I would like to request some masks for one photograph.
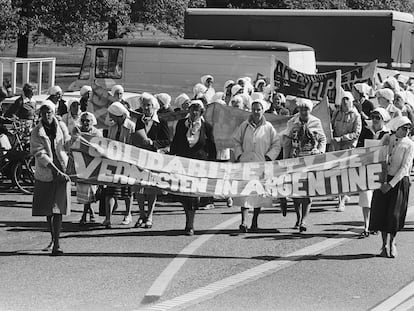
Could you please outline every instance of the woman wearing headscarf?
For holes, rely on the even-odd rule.
[[[380,142],[387,147],[388,158],[387,163],[387,177],[381,188],[374,191],[371,207],[369,230],[377,231],[381,231],[382,239],[382,248],[379,256],[395,258],[397,256],[396,239],[397,232],[403,229],[405,221],[409,196],[410,180],[410,172],[413,164],[414,154],[414,142],[407,136],[410,130],[412,125],[410,121],[407,117],[402,116],[395,119],[393,125],[393,132],[384,136]]]
[[[78,99],[76,98],[72,98],[68,100],[69,112],[62,116],[62,120],[66,125],[69,131],[69,133],[72,133],[73,129],[80,126],[80,117],[81,111],[80,107],[81,105]]]
[[[206,90],[205,95],[206,97],[208,102],[210,102],[213,95],[216,93],[214,88],[213,86],[214,80],[213,76],[209,75],[205,75],[201,77],[201,81],[203,85],[207,88],[207,92]]]
[[[281,143],[276,131],[271,123],[267,121],[264,116],[264,110],[267,104],[264,100],[257,100],[252,103],[252,111],[248,119],[241,123],[241,125],[237,128],[233,137],[234,141],[234,152],[236,161],[243,162],[257,162],[272,161],[276,159],[281,150]],[[237,197],[233,199],[234,205],[241,206],[241,223],[238,229],[244,233],[248,231],[246,223],[249,208],[255,208],[250,230],[253,231],[258,231],[258,217],[260,213],[261,207],[272,208],[272,197],[267,197],[252,196],[248,197]]]
[[[123,105],[128,109],[130,109],[131,108],[129,103],[125,100],[123,99],[124,93],[124,88],[120,85],[114,85],[111,90],[111,95],[114,97],[116,102],[120,102]]]
[[[177,107],[173,110],[176,111],[180,111],[180,110],[184,111],[188,111],[189,105],[191,101],[191,100],[187,94],[183,93],[176,97],[176,98],[174,102],[174,106]]]
[[[89,111],[89,112],[93,111],[93,106],[92,108],[90,102],[92,99],[92,87],[88,85],[85,85],[81,87],[80,92],[81,100],[80,98],[80,103],[81,107],[80,107],[82,112]]]
[[[402,114],[401,110],[396,107],[393,103],[395,94],[394,93],[391,89],[387,88],[385,88],[377,90],[376,95],[380,107],[381,107],[387,110],[387,111],[390,115],[391,119],[393,119],[397,117],[402,116]]]
[[[223,90],[225,94],[224,100],[228,106],[229,104],[230,106],[230,101],[232,97],[232,88],[235,84],[236,83],[232,80],[228,80],[224,83],[224,87]]]
[[[311,114],[313,104],[311,100],[307,99],[298,98],[296,102],[298,113],[288,120],[286,133],[284,137],[283,152],[284,158],[293,158],[324,153],[326,149],[326,137],[324,133],[321,120]],[[311,199],[307,197],[301,198],[293,198],[294,206],[297,218],[297,220],[294,228],[299,230],[299,232],[303,232],[307,230],[306,221],[308,215],[311,207]]]
[[[143,116],[137,120],[135,129],[136,131],[133,137],[133,145],[148,150],[157,152],[170,145],[170,136],[168,124],[165,120],[159,119],[157,112],[160,108],[159,103],[155,97],[148,93],[144,92],[140,99],[140,107],[142,108]],[[155,188],[151,188],[137,187],[136,196],[140,211],[140,215],[134,227],[137,228],[143,227],[148,228],[152,228],[153,222],[153,214],[158,194],[163,192]],[[145,201],[147,201],[148,207],[148,212],[145,211]]]
[[[158,93],[160,94],[156,94],[155,97],[157,100],[159,105],[158,113],[164,113],[173,112],[173,110],[171,106],[171,97],[169,94],[165,93]]]
[[[66,172],[68,161],[68,156],[66,152],[69,146],[71,139],[65,124],[55,118],[55,104],[47,100],[41,106],[39,110],[40,121],[31,133],[30,144],[30,150],[35,159],[35,180],[32,213],[33,216],[46,216],[49,229],[51,233],[51,242],[45,250],[52,250],[52,255],[61,255],[63,252],[60,247],[60,234],[62,223],[62,215],[70,215],[70,179]]]
[[[290,115],[290,111],[286,108],[285,109],[286,100],[285,96],[281,93],[275,92],[272,98],[271,104],[270,108],[265,112],[268,113],[272,113],[272,114],[288,116]]]
[[[404,90],[399,92],[396,92],[394,98],[394,106],[401,110],[402,117],[403,116],[407,116],[412,123],[414,122],[414,114],[413,110],[409,104],[407,102],[407,97]]]
[[[364,83],[357,83],[353,85],[352,89],[352,93],[354,97],[355,101],[354,104],[361,116],[362,120],[368,120],[370,117],[371,113],[374,109],[374,104],[370,101],[369,100],[369,95],[371,91],[371,87],[368,84]]]
[[[194,100],[190,103],[189,114],[186,118],[179,120],[176,126],[174,137],[171,144],[171,154],[184,157],[201,160],[215,160],[216,156],[216,147],[214,142],[213,129],[211,125],[205,121],[205,120],[202,116],[205,110],[203,103],[198,100]],[[200,198],[188,197],[181,197],[186,217],[186,222],[185,231],[187,235],[194,235],[194,221],[195,213],[200,201]]]
[[[362,125],[361,117],[357,110],[353,105],[354,98],[351,92],[343,92],[340,108],[334,112],[332,118],[333,137],[331,144],[333,151],[351,149],[355,148],[357,145],[358,139],[361,133]],[[340,194],[339,199],[338,212],[343,212],[345,209],[345,196]]]
[[[57,116],[62,116],[68,112],[68,107],[66,103],[63,99],[63,92],[60,86],[56,85],[51,87],[48,91],[49,96],[47,99],[54,103],[56,107],[55,108],[55,112]]]
[[[197,83],[193,88],[193,99],[195,99],[201,92],[204,96],[208,89],[205,85],[201,83]]]
[[[260,79],[256,81],[255,86],[255,92],[263,92],[263,89],[266,85],[266,81],[262,79]]]
[[[131,144],[131,136],[135,131],[135,123],[129,119],[130,115],[128,110],[121,102],[113,102],[108,109],[108,116],[111,125],[108,130],[108,138],[127,144]],[[105,220],[103,224],[106,228],[110,229],[112,225],[111,220],[112,211],[114,207],[116,198],[125,200],[126,212],[123,224],[128,224],[133,220],[130,212],[131,208],[131,188],[128,186],[108,186],[106,189]]]
[[[84,205],[83,212],[80,221],[80,225],[85,225],[87,222],[87,217],[89,212],[89,219],[91,223],[95,223],[95,213],[92,207],[91,208],[91,203],[96,202],[96,198],[95,196],[97,189],[97,185],[86,184],[78,181],[76,185],[77,187],[76,194],[78,202]],[[95,117],[92,113],[84,111],[80,116],[80,125],[75,126],[72,131],[72,137],[79,137],[80,134],[93,136],[96,137],[102,137],[102,132],[94,126],[98,125]]]
[[[383,136],[389,132],[388,127],[387,129],[386,124],[390,119],[389,113],[383,108],[378,107],[372,111],[369,117],[372,121],[371,126],[362,127],[362,131],[358,141],[357,147],[365,147],[365,140],[381,140]],[[370,209],[372,197],[372,191],[364,191],[359,193],[359,206],[361,206],[364,220],[364,228],[362,233],[360,234],[360,238],[364,238],[368,237],[371,233],[375,235],[375,232],[369,232],[368,228],[369,226],[369,219]]]

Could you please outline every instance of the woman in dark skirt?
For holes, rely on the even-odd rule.
[[[216,149],[214,141],[212,126],[203,119],[202,115],[205,109],[203,103],[199,100],[192,100],[189,107],[189,114],[185,119],[179,120],[176,126],[175,134],[171,146],[171,154],[194,159],[203,160],[215,160],[216,156]],[[182,201],[186,217],[186,222],[185,231],[187,235],[194,235],[194,221],[195,213],[200,201],[200,198],[183,196]]]
[[[394,258],[397,256],[396,242],[395,238],[398,231],[402,230],[404,226],[407,210],[410,182],[409,178],[414,158],[414,143],[411,139],[407,137],[411,127],[411,121],[406,117],[397,117],[393,122],[394,133],[385,135],[381,140],[383,144],[388,146],[387,181],[378,189],[374,191],[371,208],[369,231],[381,231],[383,241],[381,252],[379,256]],[[388,235],[389,237],[389,247],[388,244]]]
[[[49,229],[51,233],[51,242],[44,250],[48,250],[52,249],[52,255],[56,256],[62,254],[59,241],[62,222],[62,215],[68,215],[70,212],[70,177],[65,173],[68,162],[68,156],[65,149],[68,149],[70,142],[70,137],[68,130],[63,122],[57,120],[55,116],[55,105],[47,99],[39,108],[40,121],[36,127],[32,130],[30,141],[30,149],[35,158],[35,180],[32,213],[33,216],[46,216]]]

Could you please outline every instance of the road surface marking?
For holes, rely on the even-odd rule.
[[[414,306],[414,296],[404,302],[392,311],[404,311],[413,310]]]
[[[400,304],[408,299],[413,296],[414,290],[414,282],[411,282],[399,291],[372,309],[370,310],[373,311],[379,311],[392,310],[399,306]],[[413,307],[414,305],[414,297],[402,304],[408,306],[411,302],[411,307]],[[400,310],[408,310],[404,308]]]
[[[300,262],[300,259],[307,256],[319,254],[344,242],[349,241],[349,236],[355,236],[355,233],[349,231],[332,238],[328,238],[321,242],[306,247],[280,258],[280,259],[268,262],[231,276],[177,297],[152,306],[145,307],[138,310],[156,311],[154,310],[163,311],[183,308],[200,302],[206,300],[247,283],[264,277],[277,271]]]
[[[240,219],[240,215],[237,215],[211,229],[212,233],[202,235],[198,238],[185,247],[172,261],[164,270],[158,277],[145,295],[144,300],[156,300],[163,295],[170,282],[176,274],[181,268],[190,256],[201,246],[211,238],[219,231],[228,227],[232,225]]]

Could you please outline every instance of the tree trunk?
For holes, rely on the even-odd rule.
[[[118,25],[116,19],[112,19],[108,24],[108,39],[114,39],[118,37]]]
[[[17,52],[16,57],[26,58],[28,57],[28,53],[29,37],[27,33],[25,34],[19,34],[18,37],[18,41]]]

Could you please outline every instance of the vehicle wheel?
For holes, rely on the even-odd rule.
[[[13,182],[22,193],[29,194],[33,194],[34,186],[34,168],[35,163],[34,158],[30,158],[25,160],[21,162],[16,163],[13,168]]]

